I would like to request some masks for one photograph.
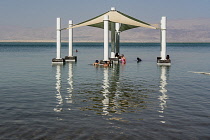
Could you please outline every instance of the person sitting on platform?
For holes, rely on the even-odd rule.
[[[94,64],[93,62],[93,65],[97,65],[100,64],[98,60],[96,60]]]
[[[119,53],[116,53],[115,56],[117,58],[119,58]]]

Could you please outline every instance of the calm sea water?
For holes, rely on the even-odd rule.
[[[52,65],[50,60],[56,56],[56,48],[55,43],[0,43],[0,139],[109,139],[191,139],[198,140],[210,139],[210,75],[195,73],[192,72],[210,72],[210,43],[171,43],[167,44],[167,51],[172,61],[172,66],[158,66],[156,63],[156,57],[160,55],[160,44],[156,43],[121,43],[121,54],[125,55],[127,59],[126,65],[119,64],[109,68],[99,67],[95,67],[91,65],[96,59],[103,59],[103,43],[75,43],[73,48],[80,52],[74,53],[78,58],[78,63],[67,63],[64,65]],[[62,58],[68,54],[68,46],[64,43],[62,46]],[[143,61],[139,63],[136,62],[136,57],[140,57]]]

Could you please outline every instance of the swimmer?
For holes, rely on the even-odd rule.
[[[98,60],[95,60],[95,64],[94,62],[93,65],[97,65],[100,64]]]
[[[126,59],[122,53],[122,55],[121,60],[124,65],[126,63]]]
[[[138,62],[142,61],[138,56],[137,58],[137,62]]]
[[[105,67],[109,66],[108,62],[106,60],[103,66]]]

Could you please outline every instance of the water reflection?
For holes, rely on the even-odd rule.
[[[113,98],[112,96],[113,102],[112,112],[114,112],[118,114],[120,114],[120,110],[119,109],[120,105],[119,101],[121,92],[120,88],[121,90],[120,79],[119,81],[120,73],[120,65],[118,64],[114,64],[111,72],[111,88],[114,92],[113,93]]]
[[[85,77],[86,73],[82,78],[77,78],[78,81],[74,81],[74,63],[68,63],[62,68],[63,74],[62,72],[62,77],[66,77],[67,81],[62,86],[62,91],[61,88],[61,66],[57,66],[56,73],[56,90],[57,92],[56,97],[57,101],[57,105],[55,109],[56,112],[63,110],[72,110],[73,107],[78,105],[80,110],[87,111],[93,111],[99,115],[106,115],[111,116],[115,114],[119,114],[131,112],[137,112],[147,108],[148,103],[147,99],[155,86],[150,85],[148,86],[145,81],[138,80],[138,82],[133,82],[130,77],[126,77],[126,75],[119,75],[122,70],[122,64],[115,64],[111,67],[96,67],[97,72],[95,76],[91,77]],[[73,84],[79,81],[80,84]],[[93,83],[90,81],[94,79]],[[74,99],[76,96],[77,100]]]
[[[160,90],[159,90],[161,94],[158,99],[160,100],[160,110],[157,112],[162,113],[158,116],[163,119],[159,122],[163,123],[167,123],[166,122],[164,118],[164,111],[167,106],[167,100],[168,98],[167,91],[166,87],[168,83],[167,84],[168,73],[169,75],[169,70],[170,66],[160,66],[161,73],[160,76]]]
[[[69,87],[67,87],[67,96],[65,97],[66,101],[66,103],[71,104],[73,102],[72,97],[72,93],[74,88],[73,87],[73,63],[75,62],[69,62],[68,65],[68,77],[67,81],[69,85]],[[68,110],[71,110],[71,108],[68,108]]]
[[[119,64],[114,64],[111,69],[105,68],[103,70],[103,76],[104,76],[102,88],[104,89],[102,91],[104,99],[102,100],[103,106],[103,115],[108,115],[110,113],[116,113],[120,114],[120,108],[119,110],[120,105],[119,101],[120,97],[120,93],[121,93],[120,89],[119,73],[120,69]],[[110,75],[109,77],[109,73],[110,71]],[[110,76],[110,80],[109,78]]]
[[[54,63],[53,67],[56,68],[56,75],[55,73],[56,82],[55,86],[56,92],[56,107],[54,109],[55,112],[61,112],[63,109],[63,107],[65,103],[67,104],[72,104],[73,102],[72,97],[72,93],[74,88],[73,87],[73,63],[70,62],[64,66],[63,65],[55,64]],[[61,71],[63,67],[64,68],[63,71],[68,70],[68,76],[67,80],[68,86],[66,87],[67,91],[66,93],[60,91],[62,91],[62,75]],[[68,105],[68,110],[71,110],[70,106]],[[65,74],[64,72],[63,74]]]
[[[102,101],[103,105],[103,109],[102,107],[103,111],[104,114],[102,115],[108,115],[109,113],[107,109],[108,109],[109,105],[109,101],[108,94],[110,93],[109,90],[109,81],[108,77],[109,79],[108,72],[108,68],[104,68],[104,72],[103,87],[102,85],[103,91],[102,91],[104,98]]]
[[[58,65],[60,64],[56,65],[55,64],[56,70],[56,77],[55,75],[56,81],[56,86],[55,87],[57,92],[55,97],[56,97],[57,102],[55,103],[57,104],[55,108],[54,109],[55,112],[61,112],[62,110],[63,102],[63,98],[61,94],[61,66],[63,65]]]
[[[132,82],[128,77],[128,81],[123,79],[126,77],[120,76],[120,71],[122,67],[123,66],[119,64],[115,64],[111,67],[106,67],[108,68],[101,67],[97,67],[97,70],[100,70],[99,74],[100,76],[101,74],[102,78],[101,88],[99,92],[94,91],[90,90],[87,95],[89,98],[85,101],[91,102],[80,109],[83,110],[95,111],[97,114],[102,115],[107,115],[111,116],[115,114],[121,114],[127,112],[136,112],[147,108],[147,103],[146,98],[148,98],[149,93],[152,92],[151,86],[143,85],[144,81]],[[86,89],[84,89],[85,91],[83,92],[87,93]]]

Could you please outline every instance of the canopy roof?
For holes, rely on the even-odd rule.
[[[153,29],[157,29],[157,28],[148,23],[142,21],[127,15],[121,12],[114,10],[112,10],[105,13],[93,18],[83,22],[77,24],[72,27],[73,28],[85,26],[90,26],[104,29],[104,24],[103,19],[104,21],[104,16],[107,15],[109,16],[109,24],[111,24],[111,22],[117,23],[121,23],[121,25],[119,31],[122,31],[120,32],[134,28],[141,27],[149,28]],[[109,30],[111,30],[110,27],[109,25]],[[69,29],[68,27],[67,29]]]

